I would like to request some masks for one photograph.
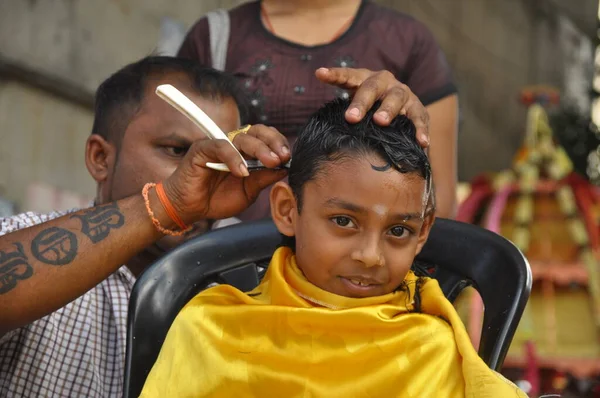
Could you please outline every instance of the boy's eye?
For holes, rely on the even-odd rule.
[[[184,157],[187,152],[189,148],[190,147],[176,146],[165,146],[164,149],[168,155],[175,157]]]
[[[349,217],[341,216],[335,216],[337,217],[333,217],[332,220],[334,222],[339,226],[344,227],[352,227],[355,225]]]
[[[407,237],[410,232],[408,229],[402,226],[395,226],[390,229],[389,233],[395,237],[402,238]]]

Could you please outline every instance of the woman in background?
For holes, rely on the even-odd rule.
[[[254,112],[254,121],[275,127],[293,142],[299,129],[320,105],[336,97],[347,98],[352,93],[320,83],[313,74],[319,67],[347,67],[389,71],[416,94],[429,111],[431,144],[429,151],[437,194],[437,216],[453,217],[455,208],[456,168],[456,152],[458,105],[456,90],[445,57],[429,30],[422,24],[409,16],[381,6],[369,0],[263,0],[246,3],[229,11],[230,29],[225,66],[225,70],[236,75],[248,93]],[[201,64],[212,65],[208,18],[202,18],[190,30],[179,52],[179,56],[198,60]],[[239,217],[245,221],[269,217],[268,191],[265,190],[255,204]]]

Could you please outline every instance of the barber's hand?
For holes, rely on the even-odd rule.
[[[163,184],[167,195],[184,222],[188,224],[204,219],[224,219],[238,214],[255,201],[261,190],[280,180],[286,176],[287,170],[260,170],[249,173],[234,150],[227,141],[203,139],[194,142],[176,170]],[[275,129],[261,125],[253,125],[246,134],[237,134],[232,142],[240,152],[260,161],[269,168],[274,168],[290,160],[289,145],[286,138]],[[219,172],[206,167],[206,162],[225,163],[232,172]]]
[[[376,101],[381,100],[381,104],[374,116],[374,121],[381,126],[386,126],[399,114],[407,116],[415,125],[417,132],[417,138],[422,147],[429,147],[429,116],[425,108],[416,95],[406,85],[399,82],[390,71],[375,72],[365,69],[339,68],[320,68],[315,73],[317,78],[323,82],[343,88],[354,92],[353,98],[346,114],[346,120],[351,123],[355,123],[361,120],[369,109],[373,106]]]

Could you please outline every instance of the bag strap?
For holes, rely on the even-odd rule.
[[[223,9],[219,9],[210,12],[207,14],[209,29],[210,46],[212,62],[212,67],[217,70],[224,71],[226,62],[228,44],[230,32],[230,20],[228,11]]]

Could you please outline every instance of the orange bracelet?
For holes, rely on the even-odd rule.
[[[145,203],[146,209],[150,217],[153,224],[158,231],[166,235],[177,236],[181,236],[190,231],[193,227],[188,227],[181,230],[180,231],[170,230],[163,227],[155,216],[151,208],[149,198],[149,190],[154,187],[157,187],[157,184],[153,183],[146,183],[143,188],[142,193]],[[164,206],[161,200],[161,204]],[[158,195],[158,188],[157,193]],[[160,202],[160,195],[159,200]]]
[[[182,231],[188,228],[185,224],[181,219],[167,196],[163,186],[162,181],[155,186],[158,197],[161,203],[167,214],[171,219]]]

